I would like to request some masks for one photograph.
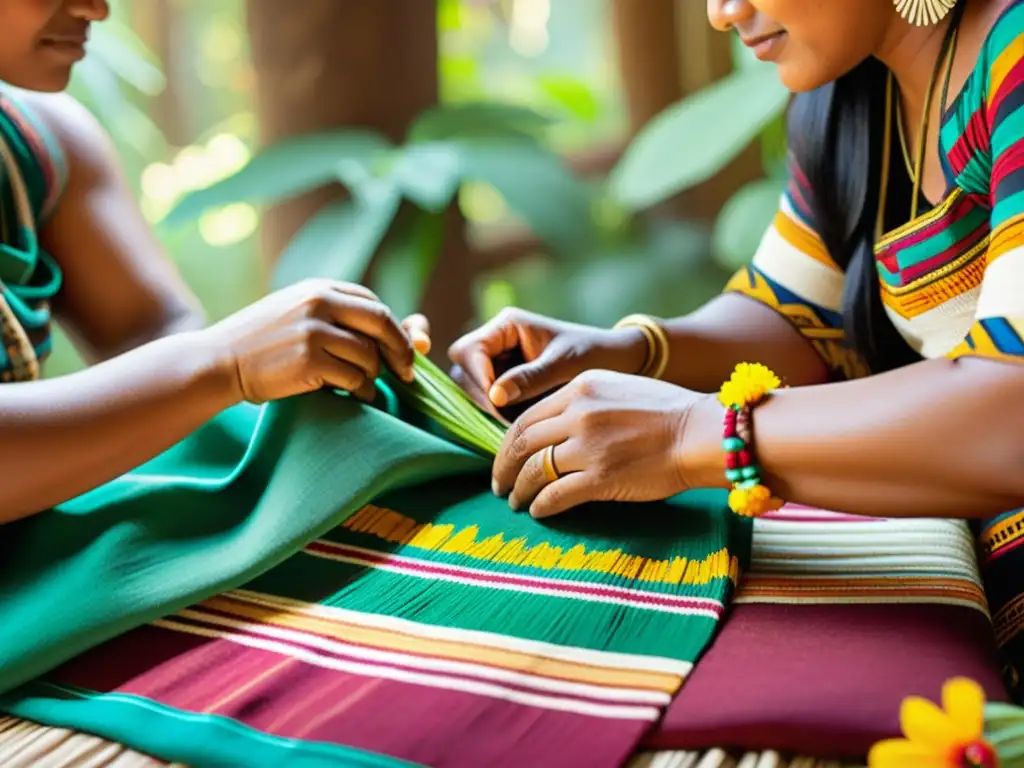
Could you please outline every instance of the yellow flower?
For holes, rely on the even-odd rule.
[[[868,758],[869,768],[998,768],[999,762],[997,754],[983,736],[984,712],[984,693],[977,683],[964,677],[947,681],[942,690],[943,709],[921,697],[911,696],[903,701],[900,712],[901,728],[906,738],[885,740],[873,745]]]
[[[782,386],[780,380],[772,371],[762,364],[740,363],[733,372],[729,380],[722,385],[719,394],[719,400],[725,407],[750,405],[756,403],[767,393]]]
[[[767,487],[759,484],[748,488],[734,488],[730,493],[728,499],[729,507],[737,514],[752,517],[757,517],[769,511],[777,510],[784,504],[782,500],[772,497],[771,492]]]

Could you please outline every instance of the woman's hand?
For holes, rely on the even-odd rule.
[[[575,378],[569,385],[530,408],[510,427],[493,467],[493,484],[496,495],[508,494],[512,509],[528,508],[535,518],[549,517],[590,501],[650,501],[666,499],[689,488],[683,473],[682,440],[692,408],[709,395],[695,393],[661,381],[606,371],[589,371]],[[552,459],[557,478],[553,478],[545,468],[545,450],[554,445]]]
[[[256,404],[329,387],[348,391],[363,400],[371,401],[375,394],[374,382],[380,372],[381,360],[401,379],[411,381],[414,349],[429,350],[429,328],[424,317],[415,315],[400,324],[372,292],[362,286],[316,278],[279,290],[203,331],[223,353],[236,376],[239,398]]]
[[[525,402],[545,394],[566,383],[585,370],[594,369],[636,373],[643,367],[648,350],[645,335],[637,328],[608,330],[556,320],[513,308],[503,311],[489,322],[455,342],[449,349],[449,356],[454,364],[452,376],[480,405],[492,411]],[[494,360],[502,355],[518,349],[526,362],[496,376]]]

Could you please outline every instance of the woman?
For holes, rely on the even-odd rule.
[[[226,408],[242,401],[259,403],[331,386],[370,400],[383,361],[405,379],[411,376],[413,349],[407,329],[427,348],[425,320],[416,316],[401,326],[368,289],[349,284],[314,281],[283,290],[206,329],[196,300],[159,249],[124,180],[108,137],[89,113],[62,92],[74,66],[84,55],[90,24],[105,19],[109,12],[106,0],[3,0],[0,4],[0,135],[5,166],[0,177],[15,180],[4,190],[0,286],[4,354],[0,354],[0,376],[12,385],[0,387],[0,463],[5,469],[0,491],[0,523],[18,519],[83,493],[151,459]],[[80,374],[39,382],[39,361],[49,351],[49,305],[94,365]],[[88,452],[80,449],[86,440],[94,445]]]
[[[963,0],[948,14],[942,1],[925,3],[943,10],[937,23],[910,25],[891,0],[708,0],[708,18],[717,29],[735,32],[761,58],[775,63],[785,84],[798,93],[790,116],[791,174],[781,209],[751,265],[733,278],[724,294],[691,315],[666,322],[668,361],[660,380],[637,378],[653,336],[632,324],[611,331],[572,325],[511,309],[455,344],[450,353],[468,390],[487,393],[491,408],[515,405],[572,382],[525,412],[511,430],[493,471],[497,493],[509,493],[511,505],[545,517],[593,499],[660,499],[691,487],[728,486],[722,470],[722,405],[712,395],[741,361],[764,363],[788,385],[755,410],[755,450],[772,492],[785,500],[868,515],[984,518],[1024,503],[1024,476],[1018,471],[1024,410],[1008,406],[1024,382],[1024,324],[1024,199],[1020,168],[1024,149],[1021,73],[1024,69],[1023,3],[1011,0]],[[491,359],[518,346],[529,362],[496,377]],[[549,482],[543,471],[543,454],[550,445],[560,476]]]
[[[797,93],[789,115],[790,176],[780,209],[750,266],[739,271],[722,294],[691,315],[659,323],[643,319],[609,331],[574,325],[512,309],[456,343],[450,351],[460,382],[490,409],[517,406],[562,387],[524,411],[511,428],[493,468],[494,490],[514,508],[545,518],[592,500],[657,500],[690,488],[735,486],[725,472],[722,403],[713,395],[740,362],[763,363],[787,385],[752,409],[754,472],[775,499],[867,516],[970,519],[978,534],[981,570],[1009,685],[1017,695],[1024,649],[1020,544],[1024,531],[1024,476],[1020,471],[1024,410],[1015,404],[1024,383],[1024,4],[1019,0],[828,0],[707,0],[708,17],[716,29],[737,34],[760,58],[775,64],[785,85]],[[527,362],[496,376],[493,359],[518,347]],[[665,355],[661,380],[634,375]],[[907,20],[921,5],[926,15]]]

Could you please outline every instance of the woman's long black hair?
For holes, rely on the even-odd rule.
[[[875,230],[881,178],[887,68],[872,57],[841,78],[814,91],[797,95],[790,108],[788,136],[794,159],[809,182],[811,212],[818,232],[834,261],[846,272],[843,298],[843,320],[848,343],[861,354],[873,373],[884,372],[921,359],[904,341],[884,311],[874,255]],[[904,174],[894,174],[887,196],[894,210],[908,210],[911,191]]]

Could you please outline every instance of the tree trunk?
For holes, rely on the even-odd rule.
[[[178,148],[185,146],[189,140],[184,113],[180,73],[180,63],[177,56],[176,40],[180,26],[179,21],[180,7],[171,0],[148,0],[148,3],[139,3],[128,6],[133,26],[143,41],[156,55],[159,60],[166,79],[166,86],[153,100],[151,107],[154,121],[160,129],[170,146]]]
[[[438,102],[436,1],[430,0],[247,0],[247,16],[256,81],[256,102],[261,144],[271,144],[294,135],[346,127],[363,127],[381,132],[395,142],[401,142],[409,125],[423,111]],[[455,222],[423,308],[433,320],[436,344],[442,351],[470,319],[468,260],[460,221]],[[265,259],[271,264],[296,232],[320,207],[342,193],[340,187],[317,191],[275,207],[263,219],[261,236]]]
[[[712,30],[707,21],[705,3],[694,0],[613,0],[612,9],[618,47],[622,81],[633,135],[645,126],[648,121],[679,100],[722,78],[732,71],[731,37]],[[665,207],[665,213],[705,219],[713,218],[732,194],[745,183],[761,176],[759,147],[754,146],[747,150],[716,177],[668,202]]]

